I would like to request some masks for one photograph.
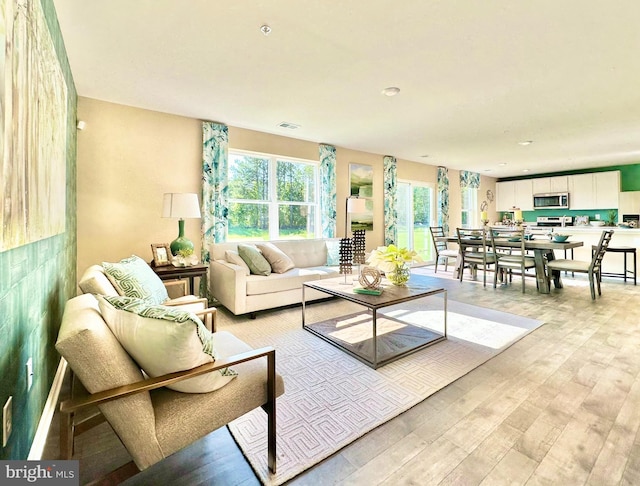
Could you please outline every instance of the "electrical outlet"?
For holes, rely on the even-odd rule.
[[[2,419],[3,441],[3,447],[6,447],[10,435],[12,430],[12,396],[10,396],[3,407]]]
[[[601,218],[600,219],[600,214],[595,214],[595,218],[596,220],[600,220]]]
[[[27,386],[27,390],[28,392],[31,388],[33,383],[33,364],[32,357],[29,357],[26,363],[26,368]]]

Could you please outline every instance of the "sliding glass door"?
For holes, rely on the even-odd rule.
[[[435,209],[434,198],[435,190],[434,185],[410,181],[399,181],[397,188],[397,214],[398,246],[413,249],[427,262],[432,263],[435,258],[429,227],[435,219]]]

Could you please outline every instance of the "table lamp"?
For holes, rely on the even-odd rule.
[[[345,225],[345,230],[344,237],[347,238],[348,236],[348,226],[349,214],[354,213],[361,213],[366,212],[366,200],[362,198],[362,199],[356,196],[351,196],[346,199]]]
[[[164,193],[162,218],[179,218],[179,235],[170,245],[171,252],[174,256],[183,250],[189,250],[193,251],[194,246],[192,241],[185,237],[184,232],[184,218],[200,218],[201,216],[198,198],[197,194],[189,193]]]

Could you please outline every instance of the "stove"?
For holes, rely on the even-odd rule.
[[[569,216],[548,216],[544,217],[536,217],[536,226],[541,227],[556,227],[573,226],[573,217]]]

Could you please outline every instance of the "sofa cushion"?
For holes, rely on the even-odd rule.
[[[273,273],[267,279],[254,276],[248,277],[246,286],[247,290],[247,295],[259,295],[292,290],[301,290],[302,284],[307,281],[335,277],[340,276],[336,268],[323,267],[295,268],[282,274]],[[277,300],[274,300],[274,306],[277,306]]]
[[[91,294],[115,296],[119,294],[118,293],[113,285],[107,277],[102,266],[98,265],[92,265],[83,273],[78,284],[83,293]]]
[[[225,258],[228,263],[234,264],[239,266],[244,269],[247,276],[250,275],[251,272],[249,267],[236,251],[230,250],[225,250]]]
[[[102,266],[108,278],[120,295],[141,299],[151,304],[161,304],[167,301],[169,297],[166,288],[158,276],[144,260],[134,255],[117,263],[102,262]]]
[[[150,305],[143,300],[121,296],[115,297],[98,296],[100,309],[105,321],[120,343],[144,371],[148,375],[152,377],[189,369],[214,361],[217,355],[214,345],[215,341],[214,334],[208,331],[199,318],[192,313],[171,307]],[[213,372],[167,386],[174,390],[189,393],[206,393],[222,387],[237,375],[234,371],[228,368],[217,372]]]
[[[278,240],[271,242],[286,254],[293,261],[295,268],[316,267],[327,265],[327,247],[325,239],[303,239],[299,240]]]
[[[294,263],[284,252],[271,243],[259,243],[255,245],[260,251],[264,257],[270,264],[272,272],[281,274],[294,268]]]
[[[271,267],[269,263],[256,247],[252,245],[242,244],[238,244],[238,253],[248,266],[252,274],[266,276],[271,275]]]

